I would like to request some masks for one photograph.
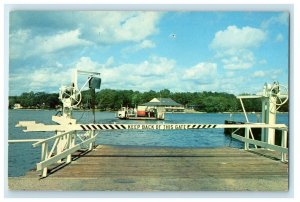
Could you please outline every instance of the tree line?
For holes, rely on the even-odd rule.
[[[154,98],[170,98],[187,108],[191,108],[197,111],[206,112],[233,112],[242,111],[242,109],[239,101],[235,95],[222,92],[209,92],[205,91],[201,92],[171,92],[168,88],[157,92],[152,90],[146,92],[142,92],[130,90],[122,90],[104,89],[96,93],[95,98],[95,105],[98,110],[105,111],[115,111],[119,109],[123,106],[127,106],[132,108],[147,102]],[[25,108],[54,109],[62,106],[62,105],[58,98],[58,93],[32,92],[26,92],[18,96],[9,96],[9,108],[13,108],[16,103],[20,104],[20,105]],[[243,100],[245,108],[249,112],[261,112],[261,99],[245,99]],[[82,100],[80,106],[82,108],[91,108],[92,98],[90,91],[84,91],[82,94]],[[286,112],[288,111],[288,101],[278,110]]]

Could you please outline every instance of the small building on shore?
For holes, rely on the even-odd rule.
[[[17,103],[15,104],[14,105],[13,109],[21,109],[24,108],[20,105],[22,104]]]
[[[184,112],[185,110],[184,106],[183,105],[176,102],[170,98],[153,98],[152,100],[146,103],[142,104],[142,106],[153,107],[153,108],[162,107],[165,109],[165,112]]]

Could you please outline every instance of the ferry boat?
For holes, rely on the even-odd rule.
[[[138,106],[137,108],[133,108],[123,107],[117,112],[116,117],[120,119],[139,120],[164,120],[164,109],[162,108],[150,108],[146,106]]]

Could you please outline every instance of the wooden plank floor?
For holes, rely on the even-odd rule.
[[[94,150],[82,156],[75,161],[61,169],[50,174],[47,178],[39,179],[38,173],[34,171],[29,172],[25,177],[9,178],[8,182],[10,190],[67,190],[116,191],[288,191],[288,164],[250,152],[234,148],[215,148],[195,149],[142,147],[112,146],[97,146]]]

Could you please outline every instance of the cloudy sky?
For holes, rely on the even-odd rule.
[[[265,82],[279,81],[282,85],[288,85],[288,13],[282,12],[146,12],[60,11],[14,11],[10,13],[9,38],[9,95],[19,95],[23,92],[57,92],[60,85],[70,85],[72,68],[84,70],[101,72],[102,82],[102,88],[119,89],[126,89],[142,91],[169,89],[173,92],[181,92],[212,91],[233,93],[237,95],[244,92],[255,93],[261,90]]]

